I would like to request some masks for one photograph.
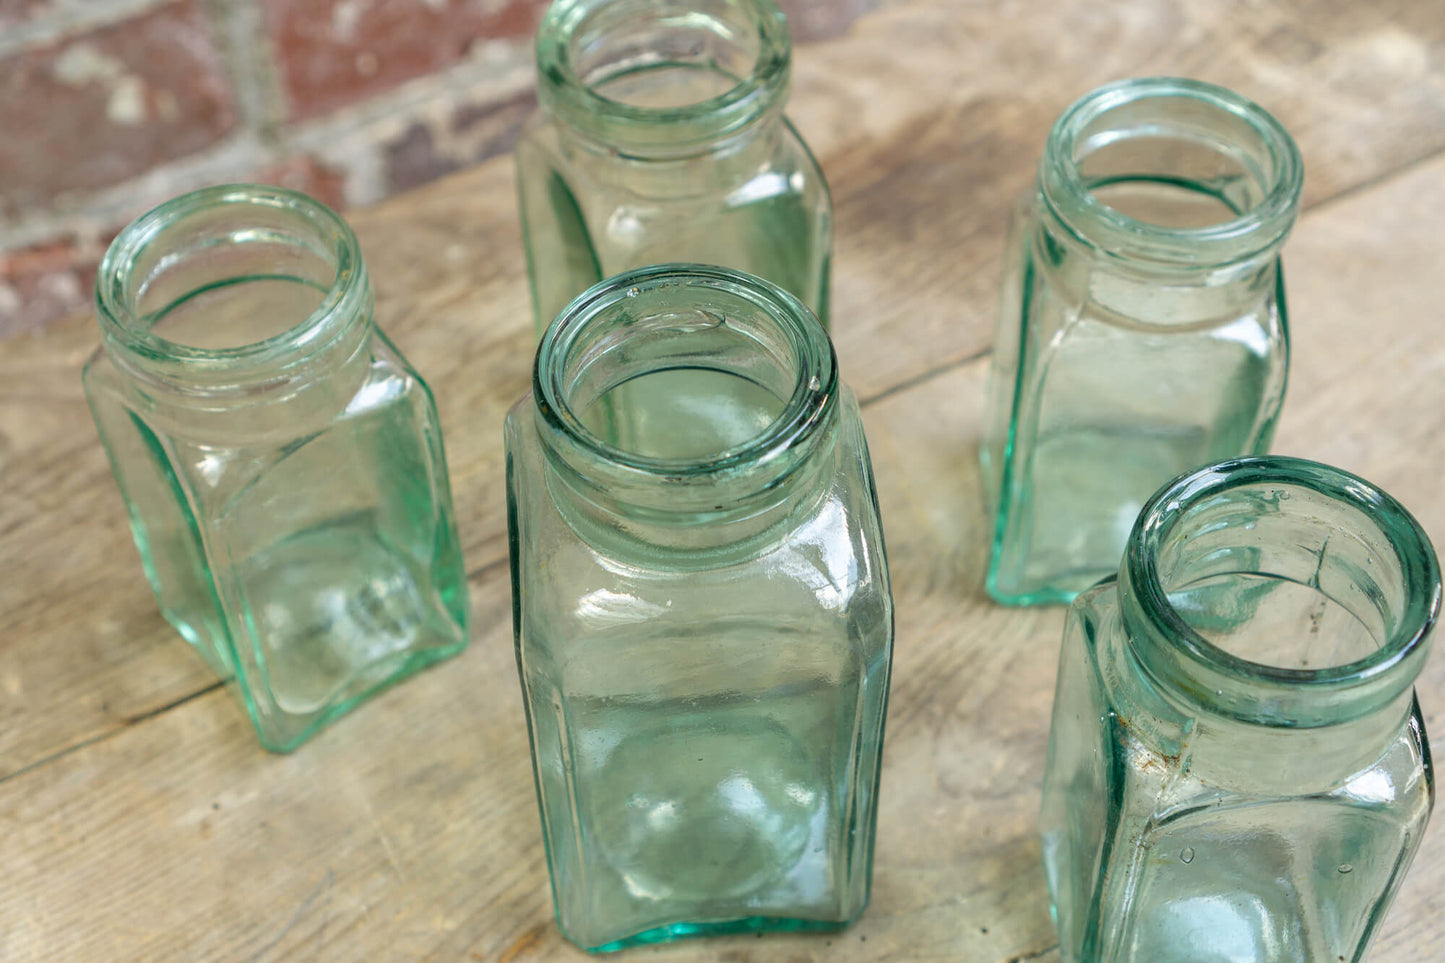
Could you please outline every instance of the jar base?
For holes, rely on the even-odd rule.
[[[849,926],[853,920],[836,921],[756,916],[731,920],[698,922],[675,922],[652,928],[622,939],[591,947],[582,947],[589,952],[607,953],[642,945],[665,943],[684,938],[748,934],[779,933],[816,933],[837,932]]]
[[[256,730],[259,742],[264,749],[277,754],[289,754],[319,732],[363,703],[431,666],[460,654],[466,647],[466,639],[450,645],[412,652],[395,671],[376,684],[345,700],[328,707],[309,720],[298,732],[272,732],[257,726]],[[248,697],[238,692],[235,697],[245,705]],[[227,680],[229,688],[235,689],[234,680]]]

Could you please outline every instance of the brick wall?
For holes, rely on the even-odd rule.
[[[247,180],[280,183],[312,194],[340,209],[369,203],[510,149],[522,121],[534,107],[531,39],[547,0],[0,0],[0,266],[0,338],[31,330],[89,305],[94,269],[110,238],[135,215],[174,194],[207,184]],[[876,0],[783,0],[799,44],[841,33]]]

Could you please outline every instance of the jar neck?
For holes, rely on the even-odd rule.
[[[534,370],[534,412],[554,500],[572,525],[657,549],[691,553],[738,545],[767,535],[825,489],[838,422],[838,381],[833,348],[820,324],[794,296],[762,279],[727,269],[694,265],[659,265],[628,272],[598,284],[574,300],[542,336]]]
[[[1197,81],[1168,78],[1125,80],[1096,89],[1068,108],[1051,129],[1039,170],[1039,194],[1043,215],[1062,240],[1107,261],[1108,270],[1149,283],[1215,285],[1250,280],[1271,269],[1297,214],[1302,178],[1302,163],[1296,145],[1278,121],[1254,103],[1226,89]]]
[[[294,191],[258,185],[228,185],[187,193],[147,213],[126,227],[110,246],[97,272],[96,296],[103,343],[116,367],[151,393],[181,404],[212,408],[254,404],[260,399],[293,393],[301,386],[331,377],[361,354],[372,328],[372,295],[357,240],[347,225],[324,205]]]
[[[594,151],[641,161],[671,161],[736,153],[779,125],[790,74],[790,38],[786,19],[773,0],[555,0],[543,20],[537,36],[538,94],[543,108],[560,121],[562,127]]]
[[[1121,615],[1134,659],[1160,691],[1195,714],[1274,731],[1357,725],[1372,718],[1397,727],[1426,656],[1441,603],[1440,573],[1434,550],[1419,524],[1391,497],[1358,477],[1320,464],[1291,458],[1263,457],[1224,462],[1185,474],[1157,493],[1144,508],[1130,536],[1118,580]]]

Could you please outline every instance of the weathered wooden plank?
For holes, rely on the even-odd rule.
[[[507,621],[506,572],[498,566],[473,579],[477,641],[466,654],[387,693],[288,758],[257,750],[239,712],[221,692],[210,693],[0,784],[0,958],[155,960],[581,960],[553,928]],[[830,937],[738,938],[631,951],[629,958],[665,961],[1053,960],[1035,820],[1062,612],[993,607],[980,593],[985,534],[973,450],[980,431],[984,359],[896,392],[866,408],[898,602],[898,637],[882,796],[873,904],[858,926]],[[1445,508],[1437,481],[1445,459],[1445,322],[1431,283],[1445,271],[1437,227],[1445,218],[1445,158],[1318,210],[1304,220],[1290,254],[1296,372],[1279,437],[1279,450],[1334,461],[1382,484],[1409,505],[1440,544],[1445,545]],[[1425,843],[1371,958],[1386,963],[1435,959],[1445,942],[1445,835],[1436,826]],[[1445,659],[1436,655],[1418,687],[1430,726],[1445,727]]]
[[[1441,2],[1298,0],[1280,5],[1240,0],[1139,4],[917,1],[879,10],[840,39],[799,49],[791,111],[822,158],[837,194],[836,331],[839,354],[860,397],[872,397],[986,350],[993,315],[1004,213],[1009,200],[1030,178],[1050,120],[1069,100],[1100,82],[1130,73],[1186,72],[1234,85],[1272,108],[1297,133],[1308,164],[1307,197],[1316,202],[1388,173],[1445,144],[1445,7]],[[0,344],[0,593],[0,777],[118,728],[205,687],[209,677],[156,614],[124,530],[123,515],[79,393],[78,370],[97,340],[93,318],[77,319]],[[532,346],[509,160],[501,159],[353,217],[376,281],[379,319],[437,389],[465,550],[474,570],[504,557],[499,427],[504,409],[526,389]]]
[[[1356,4],[1341,0],[1296,0],[1280,4],[1243,0],[1204,0],[1188,3],[1057,3],[1019,0],[1007,3],[936,3],[883,10],[844,40],[801,53],[793,110],[806,137],[819,145],[837,202],[834,332],[843,359],[858,358],[854,385],[864,397],[987,348],[996,304],[1002,226],[1012,199],[1032,180],[1050,123],[1067,104],[1093,87],[1121,77],[1166,74],[1192,76],[1234,87],[1275,113],[1298,140],[1306,165],[1305,204],[1317,203],[1445,148],[1445,5],[1437,0]]]

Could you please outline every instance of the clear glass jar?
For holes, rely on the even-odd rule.
[[[339,217],[311,198],[278,188],[241,185],[200,190],[174,199],[133,222],[114,240],[99,268],[96,290],[102,345],[83,371],[86,395],[126,505],[137,547],[162,613],[222,679],[233,681],[264,747],[285,752],[375,691],[464,648],[468,600],[435,404],[423,381],[373,324],[371,288],[355,236]]]
[[[1129,530],[1144,501],[1171,477],[1205,463],[1267,451],[1285,389],[1289,346],[1279,251],[1296,217],[1302,174],[1300,155],[1286,131],[1263,109],[1230,91],[1200,82],[1162,78],[1122,81],[1093,91],[1064,112],[1049,134],[1037,182],[1015,209],[1007,242],[1001,311],[992,360],[986,435],[981,451],[986,492],[995,521],[986,586],[996,600],[1014,605],[1065,601],[1117,568]]]
[[[1133,529],[1119,574],[1076,598],[1066,627],[1054,708],[1041,818],[1044,857],[1063,958],[1068,963],[1197,963],[1208,960],[1288,962],[1360,961],[1418,846],[1433,804],[1434,788],[1428,741],[1412,687],[1426,657],[1441,602],[1440,568],[1426,534],[1396,501],[1357,476],[1313,462],[1271,457],[1227,461],[1180,477],[1153,496]]]
[[[827,326],[832,229],[831,200],[820,167],[783,113],[790,81],[790,38],[786,20],[772,0],[554,0],[536,36],[539,109],[524,130],[515,153],[521,214],[535,322],[539,334],[569,301],[591,285],[625,269],[685,260],[725,266],[767,278],[795,295]]]
[[[516,642],[558,924],[572,942],[595,951],[704,933],[837,928],[861,914],[869,893],[881,746],[893,635],[892,600],[871,470],[857,404],[840,381],[828,336],[799,300],[767,282],[731,270],[693,265],[663,265],[627,273],[588,290],[546,331],[537,354],[533,389],[507,418],[508,494]]]

